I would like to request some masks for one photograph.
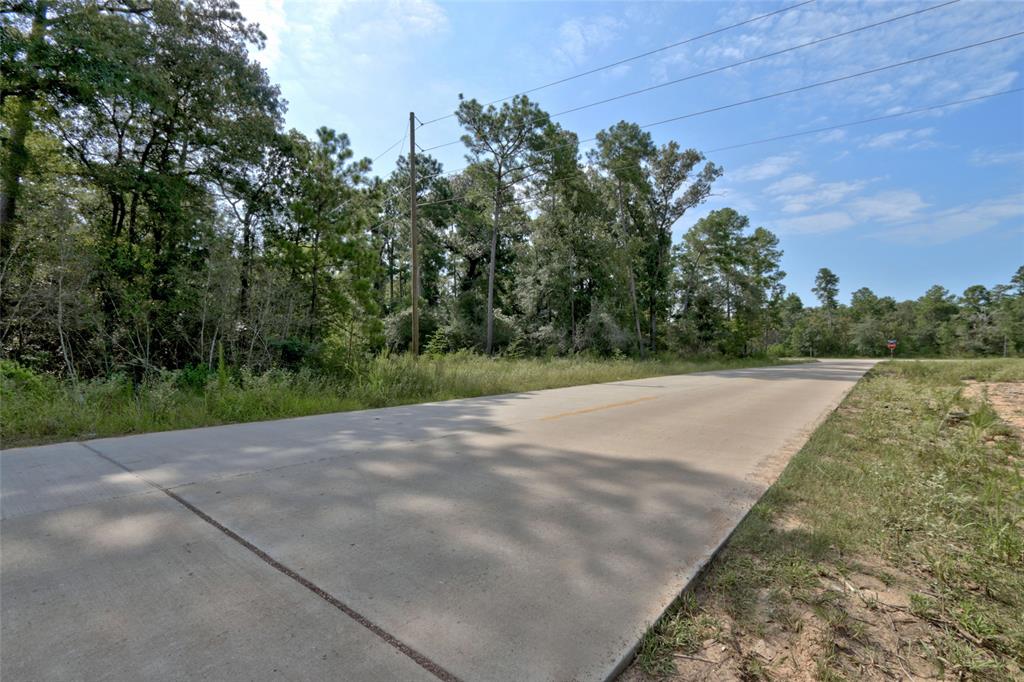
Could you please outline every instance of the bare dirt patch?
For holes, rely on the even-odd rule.
[[[926,579],[898,569],[880,559],[859,557],[856,564],[842,568],[832,565],[820,565],[816,584],[799,589],[784,597],[762,589],[739,622],[711,589],[698,588],[694,598],[700,603],[702,616],[716,622],[713,630],[697,647],[672,653],[675,670],[662,675],[650,675],[634,665],[619,678],[620,682],[647,682],[654,679],[681,682],[712,680],[806,680],[837,679],[830,674],[856,680],[929,679],[956,679],[956,674],[947,674],[942,661],[935,657],[936,644],[944,635],[941,628],[913,612],[912,596],[928,590]]]
[[[1024,382],[989,382],[967,381],[964,393],[966,397],[976,400],[983,400],[989,403],[1003,422],[1014,428],[1019,436],[1024,437]]]

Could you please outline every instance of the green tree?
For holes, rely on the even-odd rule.
[[[529,248],[522,254],[517,297],[524,305],[523,330],[534,350],[541,352],[554,348],[562,352],[576,352],[588,347],[607,353],[619,347],[620,330],[609,310],[615,310],[617,295],[613,282],[615,233],[611,227],[612,217],[595,184],[579,163],[577,135],[552,124],[545,130],[543,171],[531,178],[529,196],[536,215],[531,224]],[[594,314],[593,324],[586,322]]]
[[[677,274],[679,339],[686,345],[705,350],[711,343],[731,353],[750,353],[757,338],[762,350],[767,347],[773,328],[782,320],[784,287],[781,282],[785,274],[780,268],[782,253],[777,236],[761,226],[748,235],[749,219],[731,208],[712,211],[685,233],[677,252]],[[707,326],[712,319],[718,320],[718,328],[713,330]],[[716,315],[709,314],[712,307],[717,311]]]
[[[959,353],[971,355],[999,354],[1002,349],[1002,336],[996,322],[992,292],[982,285],[974,285],[967,288],[959,299],[959,310],[950,322],[955,340],[955,348]]]
[[[1020,266],[1012,277],[1009,285],[1000,286],[996,288],[996,309],[994,314],[996,325],[1003,338],[1003,355],[1024,353],[1024,266]]]
[[[746,353],[750,352],[750,344],[760,336],[760,350],[766,351],[771,338],[780,323],[782,299],[785,293],[785,287],[782,283],[786,273],[781,270],[782,251],[779,247],[779,239],[775,234],[763,227],[759,227],[747,238],[743,252],[743,268],[742,295],[739,307],[740,326],[744,331],[738,340]]]
[[[824,309],[830,310],[834,310],[838,308],[839,278],[832,271],[827,268],[820,268],[815,278],[815,284],[812,290],[815,295]]]
[[[641,289],[646,300],[649,327],[648,344],[652,351],[657,350],[658,321],[666,316],[670,306],[671,248],[673,226],[682,218],[686,211],[704,202],[710,194],[712,184],[722,173],[722,169],[709,161],[690,182],[691,173],[705,157],[694,149],[682,150],[676,141],[671,141],[652,152],[648,161],[650,189],[646,194],[647,214],[650,225],[650,233],[641,245],[642,270]]]
[[[0,159],[0,247],[7,247],[16,216],[22,178],[31,161],[28,140],[38,121],[51,119],[78,105],[89,102],[99,81],[123,76],[119,56],[102,44],[104,40],[124,31],[136,18],[144,18],[151,14],[153,7],[128,1],[122,2],[87,3],[62,0],[20,0],[15,3],[5,3],[3,10],[4,21],[0,30],[3,40],[0,50],[0,106],[4,111],[4,122],[8,132]]]
[[[651,188],[644,165],[656,150],[650,135],[636,124],[622,121],[597,134],[597,146],[590,154],[591,161],[601,169],[606,193],[612,200],[619,237],[619,249],[624,262],[625,277],[627,282],[636,348],[641,355],[645,353],[637,288],[638,271],[642,268],[645,241],[649,244],[650,222],[645,212],[651,192]]]
[[[492,206],[492,224],[489,249],[485,352],[493,354],[494,326],[494,302],[499,233],[502,227],[503,208],[511,199],[514,185],[523,177],[525,163],[531,151],[538,150],[542,131],[549,121],[548,116],[524,95],[518,95],[497,108],[492,105],[484,106],[474,99],[461,101],[456,113],[457,120],[468,132],[461,137],[469,152],[467,158],[486,179]]]
[[[260,258],[259,248],[260,236],[273,229],[286,210],[285,179],[292,173],[295,160],[291,136],[276,134],[265,139],[257,138],[254,142],[261,147],[250,156],[237,163],[221,167],[212,180],[218,199],[225,205],[227,214],[236,229],[238,264],[238,289],[233,294],[235,305],[234,324],[229,326],[228,336],[233,336],[233,357],[237,363],[244,358],[245,364],[251,364],[259,329],[252,307],[252,294]]]
[[[320,127],[316,140],[308,140],[295,130],[291,134],[295,160],[286,190],[288,201],[288,222],[274,236],[274,247],[279,252],[282,264],[304,291],[306,302],[304,333],[308,342],[322,339],[327,323],[363,321],[375,307],[372,301],[372,284],[375,262],[365,227],[366,215],[358,188],[370,166],[369,159],[352,161],[353,155],[348,136],[325,127]],[[360,333],[360,342],[367,337]]]
[[[94,4],[62,4],[59,26],[68,43],[54,41],[57,63],[72,63],[62,87],[47,93],[46,103],[54,115],[39,119],[63,141],[82,181],[98,189],[87,214],[96,233],[102,265],[97,268],[96,281],[106,321],[106,352],[138,373],[155,364],[179,362],[183,357],[205,355],[197,338],[204,322],[188,312],[196,308],[200,282],[205,281],[206,257],[218,210],[210,187],[239,163],[258,162],[265,140],[274,135],[280,122],[281,104],[264,71],[248,58],[248,44],[262,40],[258,30],[243,19],[233,3],[211,0],[189,4],[161,1],[148,6],[144,13],[109,12]]]
[[[940,285],[933,285],[916,302],[916,319],[912,334],[916,351],[925,354],[936,355],[951,349],[951,329],[948,322],[956,315],[958,309],[955,298],[950,292]]]

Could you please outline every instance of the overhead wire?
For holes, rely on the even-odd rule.
[[[840,82],[877,73],[971,49],[995,43],[1024,35],[1024,31],[1017,32],[978,42],[883,66],[798,87],[700,111],[673,117],[642,125],[641,128],[649,128],[676,121],[716,112],[748,104],[754,103]]]
[[[861,77],[979,47],[1014,38],[1024,35],[1024,30],[1001,36],[874,68],[793,88],[681,115],[637,126],[641,129],[645,129],[738,107]],[[552,146],[534,152],[540,154],[588,143],[597,140],[597,136]],[[439,172],[421,177],[420,180],[428,180],[438,177],[454,175],[472,166],[468,165],[451,170]],[[900,113],[864,120],[865,124],[871,120],[881,120],[907,114]],[[513,173],[537,166],[529,163],[509,171]],[[384,199],[385,203],[406,190],[401,188]],[[952,106],[951,103],[929,108],[938,108],[944,106]],[[793,133],[791,137],[811,133]],[[755,141],[745,144],[756,144],[761,142]],[[855,122],[847,125],[856,125],[861,122]],[[781,136],[780,140],[790,136]]]
[[[780,135],[709,149],[703,152],[704,154],[729,150],[786,139],[814,134],[886,120],[903,117],[975,102],[1016,93],[1024,92],[1024,86],[997,92],[960,99],[923,107],[843,123]],[[422,208],[465,200],[465,197],[453,197],[448,199],[419,203],[417,207]],[[508,189],[541,172],[546,169],[540,168],[526,176],[504,184],[501,189]],[[576,176],[582,169],[578,168],[572,175],[550,178],[554,182],[564,181]],[[602,167],[602,170],[615,170],[634,166],[631,164],[613,165]],[[513,199],[510,203],[522,203],[522,199]]]
[[[404,142],[408,135],[408,131],[406,131],[401,138],[391,145],[386,149],[375,157],[373,158],[371,163],[375,163],[384,156],[397,146],[401,145]]]
[[[770,137],[726,146],[708,149],[705,153],[712,153],[724,151],[802,136],[833,131],[839,129],[907,116],[974,102],[1000,96],[1024,91],[1024,87],[1002,91],[914,109],[872,117],[855,121]]]
[[[368,228],[368,231],[372,231],[392,219],[390,216],[389,218],[385,218]],[[393,193],[381,201],[382,206],[390,202],[390,201],[401,193],[401,191],[397,193]],[[395,160],[396,166],[402,155],[401,148],[398,155]],[[407,132],[405,137],[403,135],[403,141],[408,134]]]
[[[401,138],[371,160],[371,165],[375,163],[381,158],[396,147],[401,145],[408,138],[408,131],[406,131]],[[340,211],[353,201],[359,198],[360,194],[356,194],[351,197],[329,211],[324,218],[330,218]],[[396,164],[401,155],[401,148],[397,159],[396,157]],[[387,201],[388,199],[383,200]]]
[[[639,129],[647,129],[682,120],[693,118],[808,90],[849,80],[936,58],[1022,36],[1024,31],[1020,31],[993,38],[878,67],[764,95],[668,118],[640,125]],[[555,145],[536,151],[535,154],[541,154],[595,141],[599,138],[593,137]],[[470,167],[465,166],[451,171],[435,174],[431,177],[454,174]],[[512,171],[530,167],[532,164],[526,164]]]
[[[408,131],[406,131],[401,138],[371,160],[371,165],[375,163],[381,158],[395,148],[404,142],[408,135]],[[330,218],[340,211],[359,196],[358,194],[351,197],[332,209],[326,214],[325,218]]]
[[[942,3],[830,35],[718,67],[678,78],[582,105],[577,106],[551,114],[550,118],[554,118],[596,106],[679,84],[680,83],[760,61],[851,35],[955,4],[962,0],[948,0]]]
[[[840,32],[760,55],[649,86],[569,108],[555,113],[537,117],[531,122],[539,123],[568,114],[672,86],[691,80],[753,63],[851,35],[959,3],[962,0],[949,0],[941,3]],[[458,139],[432,146],[422,150],[426,152],[458,144],[462,139]]]
[[[873,117],[831,126],[823,127],[731,145],[709,149],[704,153],[711,153],[771,142],[794,137],[830,131],[842,128],[901,117],[974,102],[1024,91],[1022,87],[1008,90],[952,101],[897,113]],[[441,205],[466,200],[465,196],[421,203],[417,204],[419,208]],[[501,189],[508,189],[539,173],[545,169],[536,169],[533,173],[505,184]],[[535,197],[511,199],[510,204],[521,204],[528,201],[532,201]],[[568,176],[549,178],[552,182],[563,182],[575,176]],[[378,226],[389,220],[397,220],[402,216],[395,216],[384,219],[373,227]],[[613,165],[602,168],[605,170],[612,170],[628,167],[625,165],[617,166]]]
[[[529,94],[587,76],[687,44],[708,37],[715,35],[759,21],[793,10],[811,3],[816,0],[803,0],[803,1],[717,29],[713,30],[635,55],[598,67],[521,91],[514,94],[486,102],[485,106],[499,103],[521,95]],[[421,123],[421,127],[453,117],[455,113],[451,113]]]

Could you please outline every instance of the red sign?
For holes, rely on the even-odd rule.
[[[889,341],[887,344],[888,349],[893,350],[895,349],[897,345],[895,341]]]

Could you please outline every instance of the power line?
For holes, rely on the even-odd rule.
[[[902,117],[979,101],[1024,91],[1023,87],[943,103],[892,114],[883,115],[849,122],[750,141],[706,150],[704,153],[711,153],[729,150],[828,131]],[[419,208],[441,205],[467,200],[465,195],[417,204]],[[501,189],[508,189],[539,173],[545,169],[534,167],[534,171],[523,177],[505,184]],[[517,199],[511,199],[509,204],[521,204],[533,200],[534,196]],[[402,219],[402,216],[391,216],[375,224],[371,230],[389,221]],[[549,178],[551,182],[564,182],[575,175]],[[606,171],[629,167],[625,164],[620,166],[613,165],[602,168]]]
[[[422,150],[425,153],[438,149],[454,145],[459,143],[462,141],[461,138],[454,140],[444,143],[432,146]]]
[[[721,33],[793,10],[811,3],[815,0],[804,0],[804,1],[724,27],[717,29],[629,57],[573,75],[553,81],[504,97],[487,102],[485,106],[499,103],[511,99],[516,96],[528,94],[545,89],[643,58],[692,42]],[[421,127],[453,117],[455,113],[451,113],[421,123]]]
[[[371,165],[375,163],[386,154],[404,142],[409,132],[405,132],[402,137],[382,152],[372,159]],[[329,219],[344,208],[350,203],[358,198],[360,195],[356,194],[343,202],[329,211],[325,217]],[[400,158],[401,151],[399,155]]]
[[[637,126],[641,129],[645,129],[662,125],[668,123],[700,116],[767,100],[889,70],[1010,39],[1024,35],[1024,30],[994,38],[878,67],[867,70],[756,97],[685,114]],[[590,142],[597,140],[597,136],[552,146],[534,152],[540,154]],[[463,171],[471,166],[467,165],[453,170],[440,172],[424,176],[419,179],[424,180],[453,175]],[[535,164],[525,164],[509,171],[514,172],[534,167]],[[397,192],[391,196],[397,196]]]
[[[832,84],[855,78],[873,74],[947,55],[966,50],[991,44],[1024,35],[1024,30],[995,38],[947,50],[860,72],[794,88],[734,103],[674,117],[643,125],[641,128],[647,128],[740,106]]]
[[[786,139],[861,125],[884,120],[888,120],[984,100],[1016,93],[1024,92],[1024,87],[961,99],[900,112],[847,122],[839,124],[786,134],[709,149],[705,153],[711,153],[729,150]],[[420,208],[450,203],[462,200],[466,197],[452,197],[452,198],[417,204]],[[528,178],[541,172],[544,168],[538,168],[527,176],[505,184],[501,189],[508,189]],[[605,166],[603,170],[614,170],[633,166],[631,164]],[[550,178],[554,182],[564,181],[573,178],[575,174],[566,176]],[[513,199],[511,203],[517,203],[523,201]]]
[[[945,7],[958,3],[961,0],[949,0],[942,3],[872,23],[750,58],[671,80],[584,104],[534,119],[533,123],[538,123],[568,114],[675,85],[691,80],[753,63],[830,41]],[[457,139],[421,150],[427,152],[460,143],[461,139]]]
[[[372,159],[371,163],[375,163],[384,156],[397,146],[398,146],[404,142],[408,133],[406,131],[402,137],[382,152]]]
[[[983,100],[995,97],[1024,91],[1023,87],[1008,90],[915,109],[845,123],[786,134],[706,150],[705,154],[729,150],[823,132],[901,117]]]
[[[723,71],[819,44],[891,23],[913,16],[945,7],[960,2],[960,0],[950,0],[946,2],[838,33],[737,62],[701,72],[689,75],[651,86],[618,95],[594,102],[578,106],[552,114],[552,118],[575,112],[603,104],[678,84],[689,80]]]
[[[767,100],[865,76],[979,47],[1024,35],[1024,30],[1002,36],[974,43],[871,69],[756,97],[668,118],[637,126],[641,129],[645,129],[721,111]],[[540,154],[597,140],[596,136],[582,140],[557,145],[534,152]],[[530,167],[529,163],[519,168],[512,171]],[[458,172],[466,167],[451,172]]]

